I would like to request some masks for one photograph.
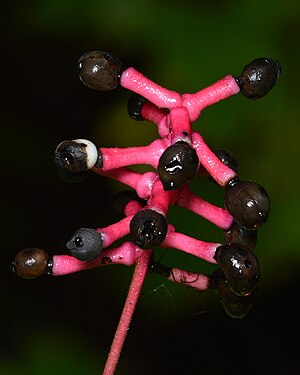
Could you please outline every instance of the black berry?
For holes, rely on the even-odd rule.
[[[252,250],[255,248],[257,240],[257,230],[250,230],[239,224],[235,221],[234,221],[231,226],[227,231],[224,231],[224,235],[226,243],[230,243],[235,242],[246,246],[250,249]]]
[[[255,229],[267,221],[270,209],[270,199],[265,189],[259,184],[249,181],[241,181],[237,180],[233,183],[230,183],[226,186],[225,191],[224,203],[227,209],[239,224],[249,229]]]
[[[174,190],[185,184],[187,182],[194,176],[198,169],[199,163],[198,157],[196,151],[191,146],[184,142],[177,142],[167,148],[161,156],[158,165],[158,173],[164,188],[164,190]]]
[[[132,219],[130,223],[130,231],[133,242],[138,246],[143,249],[150,249],[161,244],[165,238],[167,231],[168,225],[165,217],[161,214],[153,210],[149,209],[145,209],[138,212]]]
[[[233,292],[234,293],[241,296],[245,296],[251,294],[256,289],[259,278],[259,265],[257,257],[253,253],[252,251],[245,246],[237,243],[230,243],[218,247],[216,251],[215,258],[225,274],[228,284]]]
[[[55,163],[57,167],[62,169],[70,173],[79,173],[84,172],[91,169],[95,166],[98,167],[102,167],[102,156],[93,143],[87,140],[81,139],[71,140],[64,141],[58,145],[55,151],[54,158]]]
[[[272,89],[276,82],[281,72],[281,67],[279,63],[275,60],[268,58],[263,57],[254,60],[245,66],[241,74],[237,79],[237,83],[238,83],[241,89],[241,93],[246,97],[250,99],[257,99],[262,97],[268,93]]]
[[[72,256],[73,256],[79,260],[84,261],[88,261],[93,260],[99,256],[103,247],[103,240],[101,234],[94,229],[88,228],[81,228],[75,232],[71,239],[66,245]]]
[[[127,109],[129,116],[133,119],[138,121],[142,121],[143,119],[141,112],[142,110],[142,106],[148,101],[143,96],[136,94],[132,94],[129,98],[127,105]]]
[[[18,253],[14,259],[12,263],[12,271],[21,277],[27,279],[33,279],[47,273],[49,264],[49,258],[47,254],[44,250],[37,248],[25,248]]]
[[[228,284],[228,282],[223,271],[219,267],[211,276],[211,288],[214,289],[220,299],[221,302],[225,311],[230,317],[238,319],[244,318],[250,310],[252,306],[253,294],[246,296],[240,296],[235,294],[231,289]]]
[[[96,90],[105,91],[113,90],[117,86],[122,69],[122,65],[119,59],[113,55],[109,53],[101,51],[96,51],[92,52],[89,52],[85,54],[79,59],[77,67],[77,72],[81,81],[88,87]]]

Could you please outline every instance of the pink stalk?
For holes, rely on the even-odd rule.
[[[219,243],[205,242],[191,237],[182,233],[176,232],[168,232],[165,239],[161,245],[163,247],[173,248],[178,249],[207,261],[211,263],[217,263],[214,257],[217,246],[218,247],[222,245]]]
[[[191,135],[191,125],[188,110],[184,107],[179,107],[181,108],[177,108],[171,109],[170,113],[171,131],[171,143],[173,144],[179,141],[184,141],[189,143],[190,145],[191,141],[190,137]]]
[[[176,203],[178,206],[186,208],[195,213],[201,216],[217,226],[222,229],[229,229],[233,222],[233,218],[226,209],[216,206],[204,200],[193,193],[191,191],[187,185],[186,185],[181,188],[180,195]]]
[[[133,188],[142,199],[147,199],[151,192],[153,184],[158,178],[158,175],[154,172],[147,172],[142,174],[131,169],[124,167],[113,169],[112,170],[104,171],[98,168],[93,168],[93,171],[98,174],[108,177]]]
[[[177,268],[171,268],[170,271],[170,275],[166,277],[169,280],[176,283],[183,284],[199,291],[205,291],[209,289],[210,283],[210,278],[206,275],[202,273],[193,273]]]
[[[146,102],[142,107],[141,113],[144,120],[152,122],[157,125],[158,129],[158,132],[161,138],[167,137],[169,135],[170,131],[169,117],[167,112],[163,109],[161,109],[156,106],[152,103],[148,102]]]
[[[151,196],[149,197],[147,206],[145,207],[153,209],[162,214],[166,216],[169,206],[173,204],[177,199],[179,194],[179,190],[167,191],[164,190],[161,181],[158,179],[153,185]]]
[[[124,265],[129,266],[133,265],[141,255],[143,251],[139,247],[128,241],[119,246],[115,248],[104,250],[101,253],[95,260],[89,261],[81,261],[72,256],[68,255],[54,255],[53,257],[52,276],[60,276],[99,267],[104,265],[113,264],[120,264]]]
[[[183,105],[188,109],[190,116],[192,122],[196,120],[200,115],[202,110],[207,107],[238,93],[239,93],[240,89],[234,77],[228,74],[227,76],[208,87],[201,90],[196,93],[192,94],[183,94]]]
[[[99,148],[101,155],[102,153],[103,164],[100,170],[108,170],[122,167],[132,165],[143,164],[147,164],[157,168],[158,162],[160,157],[165,150],[171,143],[166,139],[157,139],[150,144],[146,146],[133,147],[123,148]]]
[[[129,225],[131,220],[133,216],[133,214],[129,215],[131,216],[126,217],[118,222],[104,228],[100,228],[96,231],[101,234],[103,241],[103,247],[105,248],[109,246],[114,242],[126,235],[129,234],[130,230]]]
[[[165,88],[155,83],[136,70],[134,68],[130,67],[123,72],[120,79],[120,85],[125,88],[130,90],[142,96],[160,108],[168,108],[168,109],[182,106],[182,98],[180,94],[174,91]]]
[[[119,322],[104,369],[103,375],[113,375],[117,366],[119,359],[126,337],[137,303],[144,281],[146,275],[148,270],[149,261],[152,254],[152,250],[145,250],[142,254],[138,260],[137,260],[133,276],[122,313]]]
[[[209,173],[211,176],[219,185],[224,186],[232,179],[236,177],[236,173],[224,164],[213,152],[207,145],[204,141],[201,135],[197,132],[193,132],[192,135],[193,148],[196,150],[199,160],[199,161]]]

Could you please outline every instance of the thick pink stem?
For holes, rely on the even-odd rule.
[[[105,248],[109,246],[114,242],[126,235],[129,234],[130,229],[129,226],[131,220],[133,216],[133,214],[129,215],[131,216],[126,217],[118,222],[104,228],[100,228],[96,230],[100,233],[101,233],[103,241],[103,247]]]
[[[166,278],[169,280],[176,283],[183,284],[186,286],[190,287],[199,291],[205,291],[209,289],[210,283],[210,277],[202,273],[193,273],[180,269],[176,268],[172,268],[171,270],[170,268],[170,275]]]
[[[181,108],[177,108],[171,109],[170,113],[171,131],[171,143],[173,144],[179,141],[184,141],[189,143],[190,145],[191,141],[190,137],[191,135],[191,124],[188,111],[185,107],[179,107]]]
[[[101,148],[99,149],[102,155],[103,160],[103,164],[100,169],[104,171],[118,168],[131,165],[146,164],[150,165],[156,168],[160,157],[165,150],[171,143],[166,139],[157,139],[150,144],[146,146],[135,147],[121,148]]]
[[[176,203],[178,206],[186,208],[195,213],[201,216],[206,219],[220,228],[225,229],[229,229],[233,222],[233,218],[226,209],[216,206],[204,200],[191,192],[188,186],[183,186],[180,192],[180,195]]]
[[[199,160],[199,161],[209,173],[211,176],[219,185],[224,186],[232,179],[236,177],[236,173],[224,164],[213,152],[207,145],[204,141],[201,135],[197,132],[193,132],[192,135],[193,148],[196,150]]]
[[[152,254],[152,251],[147,250],[142,253],[141,257],[137,261],[131,283],[122,313],[111,347],[103,373],[103,375],[113,375],[115,371],[126,337],[136,306],[144,281],[146,275],[148,270],[149,261]]]
[[[160,108],[168,108],[168,109],[182,106],[182,98],[180,94],[174,91],[169,90],[155,83],[136,70],[134,68],[130,67],[123,72],[120,79],[120,85],[125,88],[130,90],[142,96]]]
[[[222,245],[219,243],[206,242],[199,240],[178,232],[168,232],[166,237],[161,246],[165,248],[166,247],[178,249],[190,254],[198,257],[207,261],[211,263],[217,263],[214,257],[217,246],[218,247]]]
[[[167,191],[164,190],[162,184],[160,180],[158,180],[153,184],[152,193],[149,199],[146,207],[152,209],[153,209],[162,214],[166,216],[169,206],[173,204],[177,199],[180,192],[179,190]]]
[[[152,122],[157,125],[158,131],[159,134],[161,138],[168,137],[170,132],[170,122],[168,113],[163,109],[161,109],[154,105],[153,103],[147,102],[142,106],[142,110],[141,112],[143,119]]]
[[[207,107],[238,93],[240,89],[234,77],[230,75],[227,76],[208,87],[203,89],[196,93],[192,94],[187,94],[189,93],[183,95],[183,105],[188,109],[191,121],[195,121],[200,115],[202,110]]]
[[[113,264],[122,264],[128,266],[133,265],[142,254],[143,250],[138,247],[131,242],[126,242],[118,247],[102,251],[100,255],[94,260],[90,261],[81,261],[77,259],[72,256],[66,255],[57,255],[53,256],[53,260],[52,273],[53,276],[59,276],[66,275],[72,273],[86,270],[99,267],[104,265]]]
[[[154,182],[158,179],[158,175],[154,172],[147,172],[142,174],[131,169],[124,167],[113,169],[112,170],[104,171],[98,168],[92,169],[96,173],[110,178],[133,188],[142,199],[147,199],[151,193],[152,187]]]

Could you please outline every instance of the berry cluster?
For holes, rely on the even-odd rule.
[[[252,181],[241,181],[237,176],[238,164],[234,154],[226,149],[210,150],[199,133],[192,129],[192,125],[199,117],[203,109],[240,92],[248,99],[258,99],[267,94],[275,84],[281,70],[279,63],[271,58],[258,58],[246,65],[239,77],[228,75],[212,85],[193,94],[180,94],[157,85],[132,67],[124,68],[118,58],[107,52],[96,51],[87,53],[80,58],[77,69],[79,77],[84,84],[93,89],[104,91],[112,90],[118,85],[133,92],[128,102],[128,112],[131,118],[138,121],[146,120],[155,123],[160,137],[147,146],[122,148],[98,148],[90,141],[82,139],[64,141],[57,146],[54,157],[56,165],[67,176],[81,176],[90,170],[118,181],[132,188],[118,194],[115,199],[116,207],[125,216],[122,220],[104,228],[80,228],[65,245],[72,255],[56,255],[50,260],[43,249],[27,248],[18,253],[13,262],[13,270],[23,278],[34,278],[43,274],[62,275],[108,264],[141,265],[140,282],[147,272],[155,272],[174,282],[181,283],[201,291],[212,288],[217,292],[225,309],[230,316],[238,318],[245,316],[251,305],[251,298],[259,281],[259,262],[253,252],[257,237],[257,229],[267,221],[270,208],[269,196],[262,186]],[[167,215],[170,204],[186,208],[203,217],[223,230],[225,244],[201,241],[179,232],[168,222]],[[220,266],[211,276],[201,273],[194,274],[180,269],[169,267],[155,261],[152,249],[159,246],[165,248],[175,248]],[[189,187],[189,182],[193,177],[202,175],[210,177],[225,190],[224,208],[215,206],[194,194]],[[128,167],[136,164],[146,164],[155,169],[141,174]],[[129,234],[132,239],[112,249],[112,243]]]

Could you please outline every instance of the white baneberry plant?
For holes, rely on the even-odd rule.
[[[259,261],[253,252],[257,238],[257,230],[268,218],[270,207],[270,198],[262,186],[252,181],[241,181],[238,177],[238,165],[235,155],[227,149],[210,150],[200,134],[192,129],[192,125],[200,116],[203,109],[240,92],[248,99],[258,99],[267,94],[275,84],[281,71],[279,63],[271,58],[258,58],[246,65],[238,77],[228,75],[210,86],[192,94],[183,94],[163,88],[133,68],[123,68],[119,59],[108,52],[97,51],[83,54],[78,63],[78,73],[82,82],[90,88],[103,91],[112,90],[118,85],[133,92],[128,102],[128,114],[135,120],[153,122],[157,127],[159,137],[147,146],[122,148],[98,148],[91,141],[84,139],[68,140],[61,143],[56,148],[54,158],[56,164],[63,174],[76,177],[91,171],[118,181],[131,188],[116,195],[116,206],[123,215],[123,219],[105,228],[79,228],[65,245],[72,255],[55,255],[50,259],[44,250],[36,248],[25,248],[17,254],[12,264],[13,271],[23,278],[30,279],[46,274],[59,276],[100,266],[116,264],[136,265],[124,307],[104,370],[103,374],[112,375],[115,371],[126,336],[147,272],[154,272],[176,283],[180,283],[200,291],[215,289],[227,313],[234,318],[243,318],[251,307],[253,294],[257,287],[259,279]],[[178,231],[167,219],[170,205],[183,207],[203,217],[224,231],[224,244],[199,240]],[[155,248],[160,247],[165,248],[175,248],[220,266],[211,276],[201,273],[192,273],[185,270],[167,266],[155,260]],[[218,207],[202,199],[192,192],[189,186],[190,179],[208,175],[225,190],[224,207]],[[155,169],[144,173],[137,172],[129,166],[145,164]],[[129,234],[132,240],[112,248],[113,243]]]

